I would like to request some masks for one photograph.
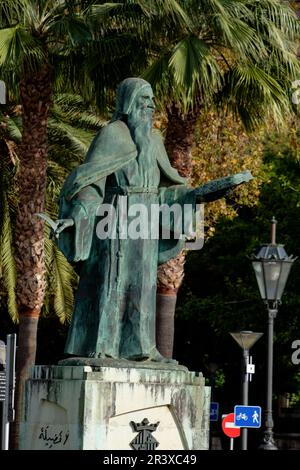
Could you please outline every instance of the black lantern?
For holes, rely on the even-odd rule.
[[[271,237],[271,244],[266,245],[262,245],[257,254],[252,257],[252,263],[256,277],[261,296],[264,301],[276,303],[280,301],[289,275],[292,264],[295,260],[292,256],[288,256],[283,245],[276,245],[276,221],[273,216],[271,223],[272,224]]]
[[[266,411],[265,415],[266,419],[265,424],[264,438],[260,448],[266,450],[275,450],[277,449],[273,436],[273,420],[272,405],[273,383],[273,350],[274,320],[277,315],[278,308],[289,274],[292,265],[296,258],[287,255],[283,245],[276,244],[276,221],[273,216],[271,223],[271,243],[267,245],[262,245],[257,254],[252,256],[252,263],[262,299],[266,302],[268,313],[268,339],[267,362],[267,390]]]
[[[284,245],[274,245],[263,245],[260,249],[257,255],[253,258],[252,263],[255,273],[261,296],[264,301],[276,302],[280,301],[282,296],[291,267],[294,260],[292,256],[288,256],[283,246]]]

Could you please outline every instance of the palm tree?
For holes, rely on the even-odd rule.
[[[52,109],[48,121],[48,158],[45,209],[49,216],[56,219],[58,210],[57,202],[61,187],[66,177],[75,166],[82,162],[95,132],[103,125],[103,121],[84,102],[83,98],[77,95],[59,94],[53,97]],[[1,296],[7,298],[8,310],[14,322],[19,320],[19,313],[16,298],[16,287],[15,226],[18,202],[20,195],[18,188],[18,172],[20,168],[19,153],[22,135],[22,107],[17,105],[8,105],[4,115],[0,116],[0,219],[0,284],[2,288]],[[55,313],[63,324],[70,319],[73,309],[73,295],[77,282],[77,276],[72,267],[58,249],[50,235],[48,227],[45,227],[44,235],[45,239],[46,294],[44,299],[43,314],[47,316]]]
[[[64,181],[73,168],[82,162],[95,132],[103,125],[104,121],[86,104],[81,96],[68,94],[56,94],[53,99],[53,104],[48,123],[48,137],[49,155],[47,169],[47,177],[45,209],[47,214],[53,219],[57,218],[59,194]],[[19,321],[19,314],[16,301],[16,271],[14,239],[15,229],[15,222],[19,195],[17,190],[19,162],[18,153],[22,135],[22,121],[21,116],[22,110],[21,106],[9,104],[4,114],[0,113],[0,215],[0,280],[4,289],[9,313],[13,321]],[[73,290],[77,277],[71,266],[62,255],[50,235],[49,227],[45,227],[45,233],[46,295],[43,309],[46,316],[53,310],[63,324],[70,319],[73,307]]]
[[[85,98],[92,98],[91,93],[98,91],[98,105],[105,92],[109,95],[113,75],[119,79],[117,62],[120,57],[124,64],[136,63],[127,59],[132,55],[124,38],[125,23],[129,25],[128,36],[132,37],[134,31],[136,36],[147,27],[147,19],[157,15],[158,7],[173,19],[172,5],[177,5],[176,0],[160,1],[149,1],[147,6],[143,0],[137,2],[138,6],[137,10],[131,8],[131,1],[126,2],[125,8],[117,15],[125,20],[116,25],[114,9],[119,6],[100,1],[85,0],[74,2],[67,0],[0,0],[0,19],[2,27],[0,31],[0,68],[1,76],[10,87],[9,93],[19,96],[22,107],[22,138],[19,148],[19,158],[20,162],[18,176],[19,201],[16,219],[16,249],[15,253],[17,273],[16,294],[19,316],[19,343],[17,359],[17,369],[19,381],[18,396],[30,365],[35,362],[37,324],[44,300],[46,284],[45,273],[45,259],[44,226],[42,221],[36,218],[35,213],[45,211],[46,176],[48,156],[47,130],[54,89],[59,91],[70,89],[75,92],[81,90]],[[92,63],[95,59],[94,55],[97,50],[101,57],[102,66],[98,71]],[[117,53],[111,54],[117,43],[120,47]],[[181,17],[181,10],[178,6],[175,16]]]
[[[156,93],[167,110],[168,120],[165,143],[172,164],[182,176],[190,178],[192,167],[191,151],[194,143],[195,126],[201,113],[213,106],[222,112],[228,110],[241,120],[247,130],[253,130],[259,125],[270,118],[279,123],[291,109],[291,101],[289,95],[290,82],[299,76],[299,65],[296,53],[296,40],[299,36],[299,24],[294,13],[286,3],[279,0],[196,0],[179,2],[189,19],[188,25],[179,30],[163,30],[164,35],[158,35],[150,53],[151,65],[142,76],[151,82]],[[178,257],[161,266],[158,273],[158,329],[157,336],[158,346],[162,354],[171,357],[173,348],[173,340],[166,342],[166,337],[172,338],[172,334],[177,292],[184,276],[185,253],[181,253]]]
[[[0,30],[0,67],[1,75],[10,86],[10,93],[20,97],[22,108],[22,138],[19,148],[20,165],[19,176],[19,205],[16,222],[16,255],[17,277],[16,295],[20,317],[20,329],[19,338],[23,337],[23,328],[26,329],[26,343],[24,347],[28,349],[28,355],[19,344],[19,374],[30,363],[34,363],[36,329],[45,294],[44,231],[43,222],[35,217],[35,213],[44,211],[44,196],[46,188],[46,172],[48,155],[47,128],[52,100],[53,90],[65,90],[69,87],[73,90],[82,89],[85,97],[95,100],[90,91],[97,92],[97,101],[99,105],[104,94],[109,95],[109,91],[120,78],[119,67],[114,64],[119,59],[128,64],[139,63],[135,60],[127,60],[132,53],[128,46],[133,46],[132,38],[146,37],[148,20],[153,16],[159,18],[164,15],[175,23],[174,17],[184,21],[184,15],[175,0],[166,2],[149,1],[147,5],[141,0],[132,5],[132,1],[127,1],[122,5],[97,1],[85,0],[74,2],[59,0],[9,0],[0,2],[0,13],[1,23],[6,26]],[[96,53],[101,57],[101,64],[97,59]],[[126,75],[130,68],[124,68]],[[124,30],[127,34],[124,42]],[[109,66],[114,70],[109,73]]]
[[[93,26],[95,41],[91,42],[86,55],[87,68],[93,83],[92,94],[96,96],[97,105],[102,112],[111,112],[115,97],[115,90],[120,81],[128,77],[140,75],[145,69],[149,62],[148,56],[153,42],[161,31],[162,24],[167,29],[174,30],[186,27],[189,21],[188,17],[178,0],[121,0],[107,3],[95,0],[88,10],[89,20]],[[84,90],[86,99],[91,99],[88,90]]]
[[[1,24],[6,26],[0,30],[0,65],[1,75],[11,88],[9,92],[19,96],[22,107],[22,139],[19,146],[19,167],[18,178],[19,200],[16,218],[15,255],[17,272],[16,293],[19,316],[19,339],[17,359],[17,371],[18,375],[17,396],[21,396],[23,381],[27,374],[28,366],[35,363],[37,325],[44,299],[46,283],[45,278],[44,237],[44,223],[36,218],[35,213],[45,211],[46,174],[48,154],[47,131],[49,112],[52,102],[53,86],[55,75],[55,64],[68,54],[68,49],[79,47],[85,41],[89,40],[91,36],[88,26],[78,9],[74,10],[69,2],[49,1],[12,0],[0,3]]]
[[[80,95],[64,94],[55,94],[48,124],[48,133],[49,153],[47,173],[46,205],[46,213],[53,219],[57,219],[59,193],[68,174],[83,161],[95,132],[100,129],[104,122],[84,101]],[[74,288],[77,284],[77,276],[73,268],[58,249],[56,244],[50,236],[48,227],[46,228],[45,249],[46,279],[47,285],[44,309],[46,316],[52,308],[62,323],[69,321],[73,310]]]

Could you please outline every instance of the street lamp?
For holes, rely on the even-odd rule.
[[[265,428],[263,442],[259,448],[266,450],[277,450],[273,436],[272,398],[273,384],[273,345],[274,323],[283,292],[288,278],[291,267],[296,258],[287,255],[283,245],[276,244],[276,226],[277,222],[273,216],[271,223],[271,243],[262,245],[257,254],[252,256],[252,263],[256,277],[260,293],[263,300],[267,307],[268,313],[268,339],[267,368],[267,392]]]
[[[249,381],[251,381],[252,374],[254,373],[254,364],[252,364],[252,358],[249,354],[250,349],[261,337],[264,333],[258,333],[250,331],[241,331],[239,332],[231,332],[230,334],[233,338],[243,350],[243,365],[242,398],[242,404],[248,407],[249,393]],[[247,450],[248,428],[242,428],[241,433],[241,450]]]

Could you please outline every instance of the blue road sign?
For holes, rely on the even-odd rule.
[[[236,405],[234,409],[234,422],[235,426],[247,428],[261,428],[261,406],[252,406]]]
[[[211,402],[210,409],[210,421],[218,421],[219,409],[219,403],[217,402]]]

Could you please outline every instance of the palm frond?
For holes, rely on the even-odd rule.
[[[166,17],[171,19],[174,26],[191,29],[192,24],[191,19],[187,14],[184,8],[181,7],[180,2],[173,0],[155,0],[153,1],[144,1],[139,3],[144,4],[144,11],[147,11],[147,7],[155,16],[157,16],[161,19]]]
[[[217,63],[214,57],[211,53],[209,46],[195,36],[188,36],[178,43],[174,50],[169,62],[174,78],[175,83],[178,88],[182,90],[182,95],[188,106],[192,104],[195,97],[196,89],[198,93],[205,93],[207,98],[211,97],[218,89],[221,83],[221,73]]]
[[[226,103],[233,112],[241,118],[244,125],[248,130],[252,130],[264,121],[267,115],[273,118],[279,124],[289,112],[291,108],[288,95],[276,79],[257,66],[241,65],[237,65],[234,69],[225,75],[225,85],[219,98],[219,106]],[[251,89],[251,94],[248,93]]]
[[[60,94],[54,98],[54,106],[52,110],[52,114],[56,119],[78,127],[82,127],[84,129],[99,130],[106,122],[94,109],[90,109],[81,95]]]
[[[157,97],[162,103],[169,99],[171,92],[171,81],[169,75],[169,65],[171,57],[172,51],[168,51],[165,53],[160,55],[154,59],[149,67],[142,73],[142,77],[152,85],[153,90]]]
[[[20,144],[22,136],[21,127],[21,123],[19,119],[11,116],[9,116],[7,123],[7,132],[8,136],[15,142]]]
[[[237,56],[244,57],[250,56],[263,59],[267,59],[268,51],[259,34],[250,26],[238,18],[222,16],[222,15],[215,16],[215,34],[218,38],[219,43],[224,45],[225,48],[231,48]]]
[[[41,64],[46,60],[45,53],[39,41],[32,35],[21,25],[19,24],[13,27],[4,29],[0,29],[0,65],[11,70],[16,69],[21,69],[25,63],[34,71],[40,63]]]
[[[48,163],[47,170],[47,200],[57,200],[54,202],[57,202],[60,190],[62,186],[64,181],[68,175],[69,169],[62,165],[60,161],[58,164],[55,160],[50,159]],[[55,219],[57,216],[57,203],[55,206]],[[54,216],[52,212],[51,217]],[[76,163],[78,166],[78,161]],[[48,210],[48,205],[47,208]]]
[[[253,12],[255,22],[257,27],[261,28],[263,22],[270,24],[272,24],[286,35],[289,39],[293,40],[299,38],[299,29],[300,27],[299,22],[295,13],[290,7],[288,2],[283,2],[279,0],[247,0],[245,3],[248,9]]]
[[[17,20],[20,16],[20,15],[24,8],[24,0],[0,0],[0,23],[4,28],[8,27],[17,22]]]
[[[92,5],[90,8],[89,14],[90,18],[94,19],[101,20],[109,15],[116,16],[114,15],[124,14],[125,11],[129,11],[140,10],[139,5],[135,3],[129,4],[125,2],[105,2],[104,4],[100,4]]]
[[[61,121],[58,122],[52,118],[49,121],[48,132],[50,144],[59,141],[62,146],[64,144],[68,146],[68,149],[74,153],[77,153],[79,157],[83,157],[86,153],[91,142],[93,136],[90,132],[83,130],[85,129],[76,128]]]
[[[56,42],[59,38],[64,39],[68,39],[73,46],[77,46],[86,43],[92,39],[92,35],[90,29],[83,19],[77,14],[70,13],[66,14],[61,13],[59,15],[49,18],[49,23],[47,26],[47,32],[49,36],[49,41],[52,42],[52,36],[55,37]]]
[[[70,320],[72,314],[74,303],[74,296],[73,291],[76,280],[76,275],[73,269],[64,256],[53,242],[49,241],[52,243],[53,255],[53,269],[55,274],[54,279],[54,301],[53,303],[56,314],[62,323]]]
[[[14,229],[14,223],[17,207],[17,194],[16,175],[18,164],[17,160],[16,147],[15,143],[9,140],[10,134],[9,124],[10,122],[10,116],[6,114],[6,116],[1,115],[0,119],[4,125],[1,130],[0,142],[1,146],[0,163],[0,270],[1,284],[4,286],[7,298],[7,305],[8,311],[13,321],[18,321],[18,315],[15,290],[16,284],[16,270],[13,239]]]
[[[86,104],[82,96],[77,94],[72,93],[56,93],[54,97],[54,103],[62,107],[63,108],[74,108],[78,111],[85,109]]]
[[[13,235],[12,237],[13,230],[8,201],[5,192],[1,194],[0,212],[1,210],[0,229],[0,259],[3,284],[4,284],[8,298],[8,311],[13,321],[18,321],[18,314],[15,291],[16,285],[16,269],[13,245]]]
[[[150,42],[153,22],[159,21],[163,19],[165,27],[191,28],[191,22],[189,17],[178,1],[174,0],[138,0],[134,1],[128,0],[124,0],[121,2],[105,2],[104,4],[92,5],[89,12],[89,16],[102,32],[104,29],[104,25],[110,25],[114,27],[116,31],[129,30],[135,31],[139,38],[147,37]]]

